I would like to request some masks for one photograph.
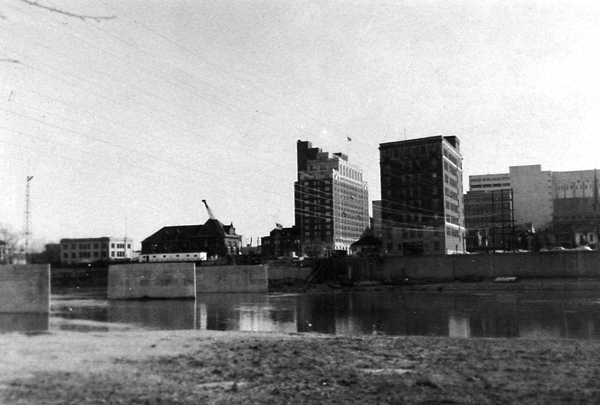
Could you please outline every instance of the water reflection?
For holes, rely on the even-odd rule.
[[[195,329],[282,332],[315,332],[331,334],[448,336],[457,337],[560,338],[600,339],[600,294],[592,290],[559,292],[553,291],[539,291],[457,294],[441,292],[410,292],[398,290],[387,292],[364,292],[329,294],[298,294],[278,295],[256,294],[203,294],[195,300],[135,301],[109,301],[102,299],[61,300],[53,298],[50,328],[84,331],[114,330],[116,325],[128,328],[160,329],[164,330]],[[0,314],[0,332],[45,330],[49,328],[48,315]]]
[[[146,328],[169,329],[196,329],[289,332],[315,332],[333,334],[370,334],[468,337],[582,338],[600,339],[600,300],[581,297],[548,297],[548,292],[524,296],[516,294],[461,295],[434,293],[363,292],[359,293],[272,296],[256,294],[204,294],[196,301],[118,301],[109,303],[108,318],[110,322],[132,323]]]
[[[110,301],[108,308],[108,322],[134,324],[146,328],[167,330],[196,329],[196,303],[192,300],[151,300],[147,301]]]
[[[0,313],[0,332],[4,333],[25,331],[30,332],[38,332],[47,331],[49,328],[49,314],[15,313]]]

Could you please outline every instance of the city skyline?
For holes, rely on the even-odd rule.
[[[380,196],[378,147],[379,143],[438,135],[460,137],[465,175],[505,172],[509,166],[538,164],[550,171],[590,170],[597,167],[599,80],[595,74],[600,64],[597,47],[599,7],[591,2],[560,3],[535,1],[506,4],[490,2],[404,2],[400,4],[312,2],[239,2],[234,4],[182,1],[171,5],[160,2],[82,2],[66,2],[54,11],[19,1],[0,8],[1,25],[6,44],[0,52],[0,169],[4,186],[0,198],[0,223],[19,231],[24,230],[26,177],[35,176],[31,183],[31,239],[55,242],[64,237],[129,236],[137,243],[165,225],[202,224],[209,217],[200,201],[205,198],[220,221],[233,224],[244,237],[265,237],[277,222],[290,227],[294,222],[295,141],[305,139],[325,150],[347,154],[350,162],[362,167],[373,201]]]

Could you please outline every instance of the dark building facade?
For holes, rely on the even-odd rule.
[[[164,227],[141,242],[142,247],[140,261],[193,261],[219,259],[228,256],[234,256],[239,254],[242,246],[242,236],[236,234],[233,224],[225,225],[215,219],[209,219],[202,225],[193,225],[171,226]]]
[[[382,242],[384,254],[407,256],[411,255],[459,253],[464,252],[466,231],[464,225],[463,184],[462,157],[460,151],[460,142],[456,136],[435,136],[380,144]]]
[[[600,235],[600,199],[598,179],[598,174],[596,170],[586,170],[584,171],[558,172],[553,173],[554,190],[552,228],[551,232],[555,239],[553,244],[567,248],[575,248],[582,245],[597,249]]]
[[[467,246],[467,251],[490,250],[511,250],[514,248],[515,236],[515,231],[513,201],[513,196],[512,189],[501,189],[499,190],[484,191],[480,190],[467,192],[464,199],[465,225],[468,231]]]
[[[598,209],[598,199],[589,197],[577,197],[573,198],[554,199],[554,212],[552,232],[555,238],[554,245],[561,246],[567,248],[574,248],[581,245],[587,245],[594,249],[598,249],[598,237],[600,226],[600,212]]]
[[[297,141],[297,180],[294,185],[295,193],[295,225],[300,231],[301,253],[310,256],[328,256],[341,251],[349,252],[351,244],[358,240],[370,224],[368,205],[368,185],[363,179],[363,173],[359,167],[348,162],[348,158],[345,154],[324,152],[319,148],[314,148],[309,141]]]
[[[298,227],[294,226],[287,228],[280,227],[278,226],[270,232],[270,235],[262,238],[261,247],[262,256],[265,258],[272,259],[282,257],[290,257],[299,255],[301,250],[300,241],[300,230]]]

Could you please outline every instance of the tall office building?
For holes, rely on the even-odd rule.
[[[319,148],[312,147],[311,142],[298,140],[297,145],[297,180],[294,185],[295,191],[295,222],[300,231],[302,252],[310,256],[329,256],[341,251],[348,252],[351,244],[357,241],[369,226],[368,193],[368,185],[363,179],[362,170],[356,165],[349,163],[346,154],[324,152]]]
[[[380,144],[381,191],[382,201],[381,205],[383,250],[390,255],[444,254],[465,251],[465,235],[464,220],[462,158],[460,151],[460,142],[456,136],[434,136],[424,138]]]

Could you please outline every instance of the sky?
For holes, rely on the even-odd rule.
[[[33,176],[29,184],[29,228],[34,247],[68,238],[109,236],[133,238],[137,243],[165,226],[203,223],[209,218],[201,200],[206,199],[218,220],[233,225],[246,242],[266,235],[278,224],[293,226],[297,140],[308,140],[325,151],[342,152],[363,169],[371,200],[379,200],[379,143],[438,135],[456,135],[461,141],[465,184],[470,174],[507,173],[509,166],[540,164],[545,171],[589,170],[600,166],[598,154],[600,143],[600,6],[591,1],[419,1],[173,0],[61,0],[0,0],[0,225],[19,231],[26,230],[26,177]]]

